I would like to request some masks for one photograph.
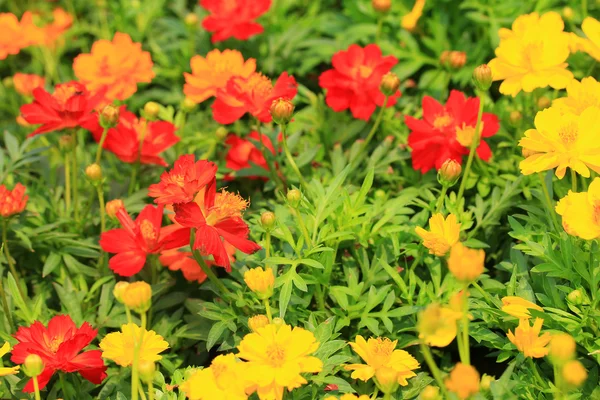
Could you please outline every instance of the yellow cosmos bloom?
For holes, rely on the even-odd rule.
[[[417,23],[422,15],[426,0],[416,0],[412,10],[407,14],[402,17],[401,23],[401,27],[411,32],[415,30]]]
[[[548,354],[548,350],[547,346],[551,339],[551,335],[547,332],[540,336],[541,329],[543,324],[543,319],[537,317],[533,326],[530,326],[528,319],[521,319],[518,326],[515,330],[514,334],[509,330],[507,336],[512,343],[527,357],[538,358],[544,357]]]
[[[578,387],[582,385],[587,379],[588,374],[585,368],[582,363],[576,360],[573,360],[568,362],[563,366],[562,370],[562,374],[564,381],[573,386]]]
[[[142,338],[139,352],[140,358],[140,362],[155,362],[163,358],[159,354],[168,348],[168,344],[162,337],[152,330],[145,330],[133,323],[122,325],[120,332],[114,332],[107,335],[103,338],[99,345],[100,349],[103,351],[102,357],[113,361],[119,365],[125,367],[132,365],[135,343]]]
[[[581,27],[587,38],[582,38],[572,33],[570,37],[571,52],[582,51],[587,53],[592,57],[599,61],[600,61],[600,22],[592,17],[588,17],[584,19]]]
[[[247,285],[258,297],[262,299],[266,299],[270,297],[273,292],[274,280],[275,280],[274,275],[272,269],[268,268],[267,267],[265,271],[262,267],[257,267],[248,270],[244,275],[244,280]]]
[[[528,155],[520,164],[521,173],[527,175],[556,168],[555,174],[560,180],[565,176],[567,168],[571,168],[584,177],[590,177],[590,169],[600,173],[600,126],[597,122],[600,117],[600,108],[590,106],[579,115],[565,113],[554,106],[537,113],[535,120],[535,129],[530,129],[525,132],[525,136],[520,140],[519,144]]]
[[[429,220],[430,232],[418,226],[415,231],[419,237],[423,240],[423,245],[429,249],[429,253],[440,257],[445,255],[454,244],[458,242],[459,238],[461,224],[457,222],[457,217],[453,214],[449,214],[446,220],[440,212],[432,216]]]
[[[549,356],[553,363],[562,364],[570,360],[575,357],[576,353],[576,343],[572,336],[566,333],[558,333],[552,335],[549,348]]]
[[[1,367],[1,363],[0,365],[0,377],[10,375],[12,375],[17,374],[20,368],[19,366],[11,367]],[[0,359],[5,355],[11,351],[11,347],[9,343],[7,342],[6,341],[2,347],[0,347]]]
[[[461,400],[466,399],[479,392],[480,376],[478,372],[474,367],[460,363],[457,363],[446,380],[445,385],[448,390],[456,395]]]
[[[247,361],[246,377],[252,384],[249,390],[252,392],[256,391],[261,400],[282,400],[284,388],[290,391],[308,382],[300,373],[316,373],[322,370],[323,364],[321,360],[309,355],[316,351],[319,345],[314,336],[311,332],[298,327],[292,328],[288,325],[279,326],[271,324],[260,328],[255,332],[245,336],[238,347],[239,352],[238,357]]]
[[[579,81],[574,79],[567,85],[567,97],[559,98],[553,101],[553,107],[556,107],[562,111],[574,114],[579,115],[586,109],[593,106],[600,108],[600,82],[596,81],[593,77],[587,77]]]
[[[587,192],[583,192],[577,193],[569,191],[567,195],[559,201],[556,207],[556,212],[562,216],[562,224],[565,230],[568,234],[590,240],[600,237],[600,178],[595,178],[590,185]]]
[[[358,379],[366,381],[378,375],[388,380],[391,374],[395,382],[402,386],[408,385],[407,379],[417,375],[412,371],[420,367],[417,360],[407,352],[403,350],[395,350],[397,341],[392,341],[387,338],[370,338],[367,342],[362,336],[358,335],[354,343],[349,343],[353,350],[363,359],[366,364],[349,364],[344,369],[353,371],[351,375],[352,379]]]
[[[501,299],[503,305],[501,310],[510,315],[517,318],[522,319],[529,319],[531,316],[528,310],[533,309],[543,312],[543,308],[529,301],[517,296],[506,296]]]
[[[485,252],[480,249],[472,249],[468,248],[459,242],[452,246],[448,260],[448,269],[457,280],[465,282],[469,282],[478,278],[484,271]]]
[[[419,313],[418,318],[417,329],[419,333],[419,338],[426,344],[430,346],[440,347],[444,347],[448,345],[453,341],[457,334],[457,322],[463,314],[455,311],[450,308],[442,306],[437,303],[432,303]]]
[[[246,395],[245,390],[248,383],[245,377],[247,367],[246,363],[238,362],[233,354],[219,355],[213,360],[210,367],[197,371],[186,380],[180,387],[180,388],[190,400],[246,400],[248,396]]]
[[[488,64],[492,71],[493,80],[504,80],[500,86],[500,92],[507,95],[516,96],[520,91],[531,92],[535,89],[550,86],[556,89],[565,88],[574,75],[566,69],[568,65],[566,61],[570,53],[570,37],[567,33],[563,32],[564,24],[559,14],[555,12],[549,12],[540,16],[536,12],[520,16],[513,22],[512,29],[500,29],[499,34],[501,40],[499,46],[495,51],[496,58],[492,59]]]

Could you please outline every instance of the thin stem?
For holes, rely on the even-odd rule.
[[[149,379],[147,385],[148,383],[148,399],[150,400],[154,400],[154,394],[153,383],[152,379]]]
[[[134,165],[131,175],[130,179],[130,183],[128,189],[128,194],[130,195],[134,192],[136,185],[137,176],[139,168],[140,168],[140,163],[138,159]]]
[[[373,126],[367,137],[360,148],[358,152],[354,158],[353,162],[358,162],[363,153],[367,148],[371,140],[375,134],[382,120],[383,116],[387,103],[389,97],[385,96],[383,104],[380,109]]]
[[[68,153],[66,153],[64,159],[65,159],[64,163],[65,185],[65,211],[67,214],[70,213],[71,203],[71,181],[70,162],[70,158]]]
[[[269,258],[271,253],[271,233],[270,229],[266,231],[265,236],[265,247],[264,245],[265,250],[265,254],[266,258]],[[268,264],[265,264],[265,268],[271,268],[274,275],[276,275],[276,266],[274,265],[269,266]]]
[[[381,15],[380,14],[378,18],[377,29],[375,39],[375,43],[378,43],[381,36],[383,21],[383,16]]]
[[[587,0],[583,0],[581,1],[582,9],[582,17],[585,19],[588,15],[588,11]]]
[[[540,375],[536,365],[534,363],[532,358],[528,357],[527,359],[530,364],[532,371],[533,369],[534,376],[536,379],[536,380],[540,385],[543,388],[547,387],[547,385],[543,378]]]
[[[554,394],[554,399],[562,399],[563,395],[562,394],[562,378],[561,373],[560,366],[559,366],[555,364],[554,367],[554,382],[555,386],[557,389],[557,393]],[[536,371],[535,366],[533,366]]]
[[[461,318],[461,328],[462,340],[463,352],[464,360],[461,356],[461,362],[466,365],[470,365],[470,354],[469,331],[469,324],[468,313],[469,309],[468,302],[468,289],[469,285],[467,284],[464,290],[463,296],[465,296],[464,300],[462,317]]]
[[[140,314],[141,322],[140,336],[136,340],[134,346],[134,355],[132,365],[132,400],[137,400],[139,393],[140,389],[139,382],[139,354],[141,345],[143,341],[146,327],[146,314],[144,311]]]
[[[578,187],[577,180],[577,174],[575,170],[571,168],[572,191],[575,192],[577,192],[577,185]]]
[[[96,154],[96,159],[95,163],[98,164],[100,163],[103,149],[103,146],[107,136],[108,130],[108,128],[104,128],[99,144]]]
[[[78,192],[78,170],[77,147],[77,133],[74,129],[72,133],[73,143],[72,157],[73,167],[73,172],[72,170],[73,178],[73,196],[74,216],[76,221],[80,220],[79,219],[79,215]]]
[[[129,308],[125,306],[125,310],[128,323],[132,323],[132,321],[131,312]]]
[[[2,278],[0,275],[0,297],[2,302],[2,306],[4,311],[4,315],[6,316],[10,326],[11,332],[15,329],[13,320],[10,311],[5,291],[4,290]]]
[[[543,193],[548,207],[548,210],[550,214],[557,232],[559,231],[560,224],[558,222],[556,215],[549,192],[548,187],[547,189],[546,183],[542,174],[540,172],[538,175],[540,179]]]
[[[269,301],[269,299],[264,299],[263,301],[265,308],[267,317],[270,323],[272,322],[272,312],[271,307]]]
[[[7,237],[8,228],[8,224],[7,219],[2,219],[2,242],[4,250],[5,257],[10,270],[14,278],[17,285],[18,290],[22,298],[25,300],[25,296],[23,291],[21,287],[21,283],[14,264],[13,264],[9,249]]]
[[[102,184],[97,184],[96,187],[98,198],[100,211],[101,225],[101,233],[105,232],[106,224],[106,216],[104,199],[103,186]]]
[[[276,187],[278,185],[280,180],[274,167],[272,166],[269,155],[267,154],[267,150],[263,140],[263,135],[260,130],[260,121],[256,118],[256,130],[259,136],[260,150],[264,158],[267,165],[268,170],[272,180]],[[285,186],[285,182],[284,184],[282,180],[283,186]]]
[[[379,392],[379,390],[376,386],[374,389],[374,392],[372,396],[371,395],[371,400],[376,400]]]
[[[479,108],[478,113],[474,136],[471,143],[470,150],[467,162],[462,178],[457,197],[457,203],[461,200],[464,192],[472,164],[475,153],[477,148],[478,148],[481,134],[480,129],[481,124],[484,105],[483,97],[478,94],[479,104]]]
[[[313,247],[312,241],[310,237],[309,233],[304,222],[300,213],[296,209],[292,208],[290,208],[290,209],[292,213],[296,218],[302,234],[303,235],[306,242],[306,246],[309,248]]]
[[[429,347],[422,343],[420,345],[422,353],[428,366],[442,393],[444,398],[448,398],[448,394],[442,378],[441,372],[437,366],[430,351]]]
[[[35,400],[41,400],[40,393],[39,385],[38,381],[37,376],[33,376],[35,377],[32,377],[33,383],[34,388]]]
[[[437,201],[435,213],[439,213],[443,205],[446,194],[449,188],[447,185],[443,185],[442,190],[439,197]]]
[[[190,239],[190,247],[194,258],[209,279],[218,289],[225,297],[231,298],[232,294],[224,285],[207,265],[205,261],[202,256],[197,249],[194,249],[195,233],[196,232],[192,231]]]
[[[309,190],[308,185],[294,160],[287,144],[287,136],[286,132],[287,124],[282,124],[281,127],[282,139],[282,143],[284,150],[285,155],[290,166],[294,171],[298,177],[301,185],[307,194]]]

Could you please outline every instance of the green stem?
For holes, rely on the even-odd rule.
[[[377,29],[375,39],[375,43],[378,43],[381,36],[383,21],[383,16],[380,15],[378,18]]]
[[[131,384],[132,396],[131,400],[136,400],[138,399],[140,387],[139,386],[139,353],[141,345],[143,341],[146,325],[146,314],[144,311],[141,315],[141,322],[140,337],[136,338],[134,345],[134,355],[132,365],[132,380]]]
[[[447,185],[443,185],[442,190],[439,197],[437,201],[435,213],[439,213],[442,208],[446,194],[449,188]]]
[[[353,162],[359,162],[363,152],[367,149],[369,144],[376,132],[383,118],[383,116],[387,103],[389,97],[385,95],[383,104],[380,109],[373,126],[359,150],[355,156]]]
[[[26,298],[22,289],[20,279],[12,260],[9,249],[7,237],[8,227],[8,223],[7,219],[2,219],[2,242],[4,250],[5,257],[10,270],[14,278],[17,285],[18,290],[22,298],[25,300]]]
[[[470,354],[469,331],[469,324],[468,313],[469,309],[468,304],[468,289],[469,285],[467,284],[464,290],[463,296],[465,296],[462,315],[461,320],[461,327],[462,343],[463,353],[461,357],[461,362],[466,365],[470,365]]]
[[[540,375],[536,365],[534,363],[532,358],[528,357],[528,362],[530,363],[531,369],[533,372],[537,382],[539,383],[542,388],[546,388],[547,386],[546,382],[544,380]]]
[[[35,377],[32,377],[33,383],[34,388],[35,400],[41,400],[40,393],[39,385],[38,381],[37,376],[33,376]]]
[[[79,219],[79,215],[78,192],[78,170],[77,147],[77,133],[75,128],[72,133],[73,143],[72,157],[73,167],[72,176],[73,174],[73,198],[74,216],[76,221],[80,220]]]
[[[554,394],[554,399],[558,400],[563,398],[562,390],[563,392],[562,383],[562,377],[560,369],[560,366],[559,366],[555,364],[554,367],[554,374],[555,386],[557,389],[557,393]],[[533,364],[533,366],[534,370],[538,371],[537,370]]]
[[[150,400],[154,400],[154,394],[153,383],[152,379],[149,379],[147,385],[148,383],[148,399]]]
[[[371,400],[376,400],[379,392],[379,390],[376,386],[374,389],[374,392],[372,396],[371,395]]]
[[[129,324],[133,322],[132,321],[131,312],[129,308],[125,306],[125,309],[127,320]]]
[[[585,19],[588,15],[588,11],[587,0],[583,0],[581,1],[582,9],[582,17]]]
[[[430,351],[429,347],[422,343],[420,345],[422,353],[428,366],[442,393],[444,399],[448,399],[448,394],[442,378],[441,372],[437,366]]]
[[[480,137],[480,128],[481,124],[484,105],[483,97],[478,94],[479,102],[479,107],[477,119],[474,136],[472,141],[468,158],[467,162],[462,178],[457,197],[457,203],[461,200],[464,192],[472,164],[475,153],[479,145]]]
[[[385,393],[383,399],[384,400],[391,400],[392,396],[391,398],[391,393]]]
[[[128,189],[128,193],[129,195],[133,194],[134,190],[135,190],[137,177],[138,171],[140,167],[140,163],[138,159],[134,165],[131,175],[130,179],[130,183]]]
[[[307,248],[311,249],[313,246],[312,241],[311,239],[308,231],[300,213],[296,209],[292,208],[290,208],[290,209],[292,213],[296,218],[299,227],[301,232],[304,237],[306,244]]]
[[[71,181],[70,162],[70,158],[68,153],[66,153],[64,158],[65,158],[64,164],[65,182],[65,212],[67,215],[70,213],[71,203]]]
[[[571,168],[572,191],[575,193],[577,192],[577,174],[575,170]]]
[[[4,290],[2,277],[0,275],[0,297],[2,302],[2,306],[4,311],[4,315],[6,316],[10,326],[11,332],[14,331],[15,328],[11,313],[9,307],[5,291]]]
[[[271,233],[270,229],[266,231],[265,236],[265,257],[269,259],[271,252]],[[276,266],[274,265],[270,266],[267,264],[265,264],[265,268],[271,268],[274,275],[276,276],[276,271],[277,273]]]
[[[282,124],[281,127],[282,139],[282,143],[284,150],[285,155],[290,166],[294,171],[298,177],[300,183],[305,192],[308,193],[309,189],[308,185],[294,160],[292,155],[287,144],[287,136],[286,132],[287,124]]]
[[[106,216],[104,199],[103,186],[100,182],[100,184],[96,185],[96,187],[98,198],[100,211],[101,225],[101,233],[105,232],[106,224]]]
[[[205,261],[199,251],[193,247],[195,238],[195,232],[192,232],[190,239],[190,247],[192,251],[192,255],[203,271],[209,279],[226,298],[232,298],[232,294],[224,285],[207,265]]]
[[[267,317],[270,323],[272,322],[272,312],[271,307],[269,301],[269,299],[264,299],[263,301],[265,308]]]
[[[103,149],[103,146],[107,136],[108,130],[108,128],[104,128],[98,147],[96,154],[96,159],[95,163],[98,164],[100,163]]]
[[[260,150],[264,158],[267,165],[268,170],[272,180],[276,187],[279,186],[280,180],[274,167],[272,166],[270,158],[271,158],[267,151],[266,147],[263,140],[263,135],[260,130],[260,121],[256,118],[256,130],[259,136]],[[285,191],[285,182],[281,181],[283,185]]]
[[[545,180],[542,174],[540,172],[538,175],[541,182],[542,189],[548,208],[548,210],[550,214],[554,224],[556,230],[557,232],[561,231],[559,229],[560,225],[558,222],[556,215],[549,192],[548,188],[547,188]]]

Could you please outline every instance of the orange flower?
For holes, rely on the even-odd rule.
[[[4,185],[0,185],[0,215],[5,218],[9,217],[13,215],[22,212],[25,208],[28,200],[28,196],[25,193],[26,188],[18,182],[12,191],[7,189]]]
[[[24,30],[22,25],[14,14],[8,13],[0,13],[0,32],[3,32],[0,36],[0,60],[4,59],[9,55],[15,55],[19,53],[21,49],[30,45],[29,39],[24,34]]]
[[[21,19],[21,23],[26,37],[30,45],[34,45],[51,47],[62,34],[71,27],[73,20],[72,16],[62,9],[60,8],[55,8],[52,13],[52,22],[43,26],[38,26],[36,23],[39,18],[38,15],[28,11],[24,13]]]
[[[105,101],[110,102],[116,99],[121,100],[127,99],[137,91],[137,83],[141,82],[148,83],[156,76],[152,70],[153,63],[149,52],[143,51],[140,43],[134,43],[129,35],[117,32],[112,41],[104,40],[98,40],[92,46],[91,53],[80,54],[74,59],[73,68],[75,74],[88,90],[96,92],[106,87]]]
[[[215,48],[204,57],[197,55],[193,57],[190,62],[192,73],[184,73],[186,83],[184,86],[184,95],[196,103],[200,103],[211,97],[216,95],[217,90],[225,87],[229,79],[233,77],[238,77],[247,78],[256,70],[256,60],[251,58],[244,62],[242,54],[236,50],[231,50],[227,49],[222,52]]]
[[[19,93],[24,96],[31,96],[34,89],[38,87],[43,87],[45,84],[45,80],[43,77],[33,74],[16,73],[13,77],[13,81],[15,89]]]

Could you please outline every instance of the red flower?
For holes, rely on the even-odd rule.
[[[166,162],[159,154],[176,144],[180,139],[175,134],[176,128],[172,123],[165,121],[158,121],[150,122],[142,118],[138,118],[134,113],[127,111],[125,106],[120,106],[119,121],[116,127],[109,130],[103,147],[114,154],[122,161],[126,163],[134,163],[139,160],[142,164],[151,164],[167,166]],[[97,117],[87,123],[84,127],[92,132],[95,140],[99,143],[104,129],[100,125]],[[140,139],[142,143],[140,150]]]
[[[333,55],[332,60],[333,68],[322,73],[319,78],[319,84],[322,88],[327,89],[326,100],[327,105],[337,112],[345,110],[349,108],[355,118],[365,120],[369,119],[377,106],[384,106],[385,95],[378,89],[382,78],[399,61],[393,56],[382,57],[381,49],[373,43],[363,48],[353,43],[346,51],[340,51]],[[400,95],[399,91],[388,98],[386,108],[394,105]]]
[[[261,74],[255,72],[247,78],[239,77],[232,77],[228,82],[225,88],[218,89],[215,101],[212,106],[214,119],[221,124],[229,124],[234,122],[241,118],[245,113],[249,113],[261,121],[266,123],[271,122],[272,118],[270,112],[270,107],[275,99],[280,98],[292,99],[297,94],[297,84],[294,77],[290,76],[285,72],[281,74],[274,86],[270,79]]]
[[[411,131],[407,141],[412,150],[412,160],[413,168],[424,173],[433,168],[439,169],[447,159],[452,159],[462,164],[462,156],[469,154],[469,147],[474,137],[479,105],[479,98],[467,98],[461,91],[452,90],[446,105],[442,105],[429,96],[425,96],[422,101],[423,119],[416,119],[409,116],[405,116],[405,122]],[[481,134],[482,138],[494,136],[499,128],[499,123],[496,115],[489,113],[483,113]],[[477,149],[477,155],[483,160],[488,161],[492,154],[488,144],[482,139]]]
[[[180,249],[164,250],[158,258],[162,265],[168,267],[169,270],[174,271],[180,270],[187,281],[202,283],[206,280],[207,276],[193,257],[191,251],[187,251]],[[234,255],[236,250],[233,246],[226,242],[224,242],[226,252],[228,253],[230,262],[236,261]],[[211,267],[215,265],[211,260],[205,260],[207,266]]]
[[[262,247],[248,239],[249,228],[242,218],[242,211],[247,207],[248,203],[238,195],[225,191],[218,193],[208,190],[198,194],[195,201],[183,204],[175,204],[173,208],[175,212],[175,221],[185,227],[195,229],[195,239],[193,247],[205,255],[212,255],[216,265],[224,266],[229,273],[231,269],[230,258],[225,245],[225,241],[239,250],[247,254],[257,251]]]
[[[81,352],[97,336],[97,330],[92,329],[91,325],[85,321],[79,329],[68,315],[60,315],[52,318],[49,322],[47,328],[37,320],[29,327],[20,327],[14,336],[19,342],[13,347],[11,361],[17,364],[23,364],[28,354],[36,354],[41,357],[45,365],[43,372],[37,377],[40,389],[44,388],[57,370],[68,373],[77,372],[84,378],[95,384],[100,384],[106,377],[106,367],[101,357],[101,350],[93,350]],[[25,387],[23,392],[33,392],[33,380],[29,380]]]
[[[105,252],[117,254],[109,260],[109,267],[117,274],[123,276],[131,276],[141,271],[145,264],[148,254],[155,254],[165,250],[181,247],[189,243],[189,229],[185,229],[175,226],[169,226],[162,228],[163,206],[155,207],[147,204],[140,213],[134,222],[124,208],[119,209],[116,215],[123,228],[114,229],[103,233],[100,240],[100,245]]]
[[[225,157],[226,163],[226,167],[232,170],[237,171],[252,167],[252,165],[256,165],[264,170],[268,170],[268,166],[266,160],[261,151],[252,141],[230,134],[225,142],[230,147]],[[267,135],[261,134],[253,130],[247,137],[258,142],[262,136],[263,144],[273,155],[275,152],[273,145],[270,139]],[[249,176],[249,178],[254,179],[259,178],[255,176]]]
[[[56,85],[53,95],[49,94],[46,90],[40,87],[33,90],[34,101],[30,104],[23,105],[20,110],[21,114],[26,121],[31,124],[43,124],[28,136],[69,128],[73,128],[86,125],[96,117],[92,112],[99,104],[102,100],[104,95],[104,90],[92,96],[88,90],[81,84],[75,81],[70,82]]]
[[[28,196],[24,194],[26,189],[22,184],[18,183],[14,186],[12,191],[7,189],[4,185],[0,185],[0,215],[5,218],[20,213],[25,209],[28,200]]]
[[[214,32],[211,38],[213,43],[226,40],[231,37],[241,40],[246,40],[252,36],[264,32],[263,26],[253,21],[266,12],[267,12],[271,5],[271,0],[200,0],[200,5],[209,11],[210,15],[205,18],[202,22],[202,26],[209,32]]]
[[[215,179],[217,168],[215,163],[205,160],[199,160],[195,162],[195,155],[183,155],[175,162],[173,167],[170,171],[164,172],[161,176],[161,181],[157,184],[150,185],[148,193],[150,197],[155,197],[156,204],[169,204],[189,202],[193,200],[196,194],[207,185],[211,187],[213,192],[216,184]]]

